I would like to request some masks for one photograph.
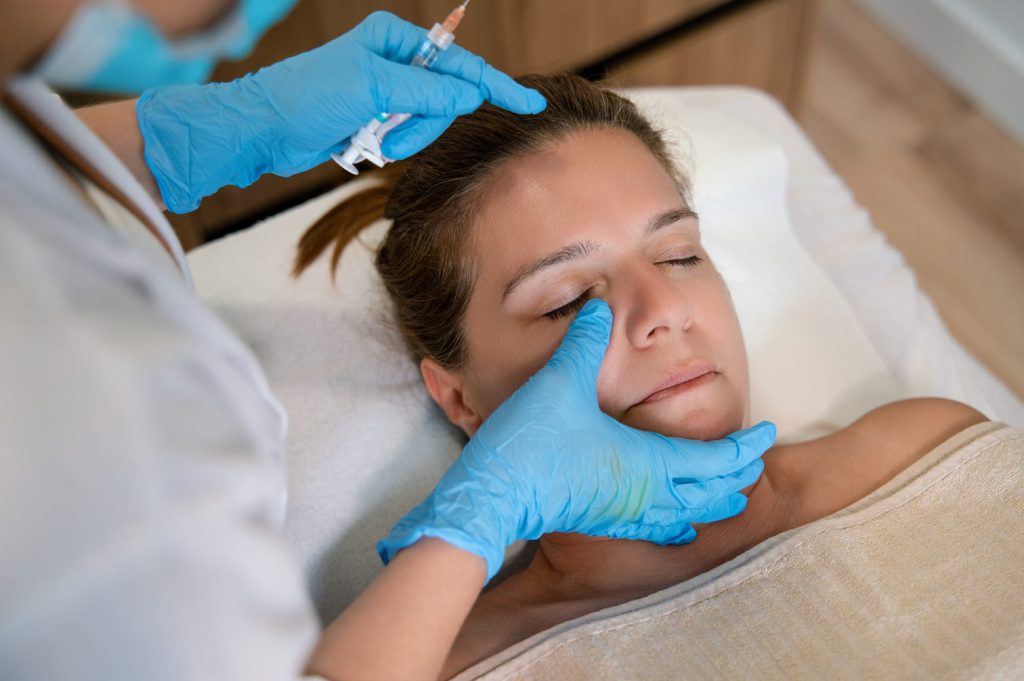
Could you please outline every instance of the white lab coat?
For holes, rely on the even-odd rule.
[[[8,111],[0,109],[0,675],[1,679],[176,681],[297,678],[319,632],[298,566],[278,531],[284,510],[283,448],[286,420],[256,361],[239,339],[194,297],[188,277],[176,271],[166,252],[144,246],[149,234],[129,229],[127,236],[100,218]],[[62,103],[35,84],[20,84],[21,97],[131,197],[144,196],[142,189]],[[181,265],[187,268],[179,243],[151,201],[144,210],[157,215]]]

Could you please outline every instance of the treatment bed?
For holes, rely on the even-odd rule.
[[[731,290],[750,356],[753,418],[776,421],[783,442],[812,438],[844,426],[874,406],[909,396],[941,396],[971,404],[995,422],[974,427],[936,450],[865,500],[832,516],[774,538],[707,574],[644,599],[584,617],[540,634],[465,672],[458,678],[712,678],[724,676],[823,678],[971,676],[994,679],[1024,667],[1021,537],[1024,404],[955,341],[901,257],[885,240],[783,108],[764,93],[736,87],[629,90],[675,140],[680,162],[692,172],[704,243]],[[289,276],[297,239],[314,219],[369,180],[360,179],[244,231],[196,249],[188,255],[198,293],[251,345],[290,416],[285,533],[305,569],[310,592],[323,622],[332,620],[382,568],[373,546],[408,509],[425,497],[461,448],[461,438],[432,404],[388,319],[388,305],[372,267],[372,246],[387,227],[378,223],[346,251],[333,284],[324,258],[296,281]],[[686,649],[687,668],[680,668],[672,652]]]

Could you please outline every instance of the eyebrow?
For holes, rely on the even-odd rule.
[[[651,219],[644,231],[644,235],[647,236],[660,229],[685,219],[698,219],[698,214],[689,208],[681,208],[677,209],[672,209],[658,215]]]
[[[592,242],[586,241],[573,243],[534,262],[522,269],[506,284],[502,297],[503,302],[517,286],[527,279],[550,267],[582,258],[599,250],[598,246]]]
[[[573,243],[550,254],[545,256],[521,269],[505,286],[502,297],[502,302],[511,294],[514,289],[527,279],[551,267],[580,259],[597,251],[599,247],[591,241]],[[687,207],[669,210],[655,216],[650,220],[644,230],[645,237],[662,228],[688,218],[696,219],[698,215]]]

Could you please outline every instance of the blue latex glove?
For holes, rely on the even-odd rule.
[[[715,442],[685,440],[637,430],[622,424],[599,410],[596,386],[600,367],[610,336],[613,315],[605,302],[594,299],[585,304],[550,362],[507,400],[484,423],[428,498],[402,519],[377,548],[385,564],[399,551],[425,536],[437,537],[486,559],[489,581],[501,566],[507,544],[520,539],[534,539],[547,532],[571,532],[673,544],[689,543],[697,537],[692,522],[712,522],[737,515],[746,507],[746,497],[738,491],[755,482],[765,467],[760,458],[775,440],[775,426],[768,421]]]
[[[349,32],[320,47],[288,59],[232,82],[160,88],[144,92],[136,108],[145,147],[144,154],[168,209],[178,213],[193,210],[201,199],[228,185],[248,186],[266,172],[287,177],[318,165],[343,148],[347,139],[379,112],[414,114],[385,138],[382,151],[390,158],[405,158],[424,148],[445,130],[457,116],[473,112],[485,100],[516,113],[531,114],[543,110],[547,103],[537,91],[525,88],[457,45],[448,47],[430,70],[408,64],[427,32],[386,12],[375,12]]]

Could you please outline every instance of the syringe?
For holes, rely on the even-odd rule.
[[[379,168],[391,160],[383,156],[380,144],[387,132],[409,119],[412,114],[380,112],[351,137],[348,147],[340,154],[332,153],[331,158],[344,169],[353,174],[359,174],[355,164],[366,158]],[[411,61],[412,66],[429,68],[435,63],[440,54],[452,44],[455,30],[464,16],[469,0],[465,0],[454,9],[441,24],[435,23]]]

